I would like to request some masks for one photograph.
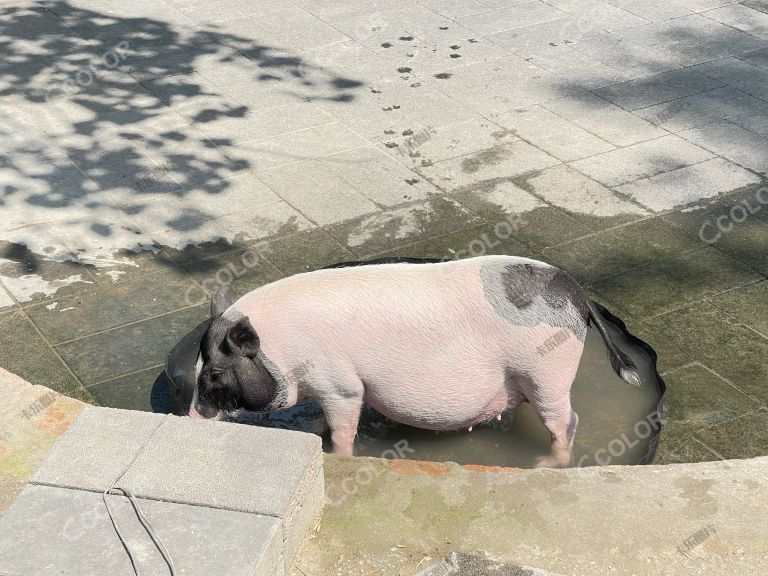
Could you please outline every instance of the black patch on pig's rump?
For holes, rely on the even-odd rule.
[[[552,267],[543,267],[526,263],[524,264],[510,264],[505,267],[502,277],[507,299],[519,307],[531,306],[534,302],[536,296],[541,296],[548,306],[554,309],[561,309],[572,303],[581,313],[585,321],[588,316],[588,308],[582,288],[572,277],[562,270]]]
[[[494,260],[482,266],[481,277],[486,297],[497,313],[515,325],[528,326],[543,324],[570,329],[580,341],[585,339],[588,320],[588,308],[586,298],[582,288],[570,275],[559,269],[541,262],[531,261],[507,262],[503,260]]]

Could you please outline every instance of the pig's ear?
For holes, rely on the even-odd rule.
[[[222,314],[234,303],[235,299],[230,284],[227,283],[220,286],[212,296],[211,301],[211,315],[214,319]]]
[[[228,346],[232,353],[243,356],[250,357],[256,357],[259,347],[259,338],[247,317],[243,317],[227,331],[226,339]]]

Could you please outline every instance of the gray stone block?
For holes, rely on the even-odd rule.
[[[641,26],[647,24],[648,20],[618,7],[618,3],[613,4],[599,0],[549,0],[551,5],[562,11],[587,20],[604,30],[613,31],[625,29],[634,26]]]
[[[111,523],[100,493],[32,485],[26,487],[9,510],[0,520],[0,573],[24,576],[92,576],[133,574],[130,560]],[[273,576],[283,574],[281,521],[277,518],[233,511],[142,499],[137,501],[141,510],[165,546],[178,574],[193,576],[224,574],[231,576]],[[169,572],[165,561],[136,516],[128,499],[121,496],[108,496],[110,509],[143,576],[166,576]]]
[[[681,67],[672,60],[665,56],[652,47],[643,47],[624,41],[623,37],[624,31],[612,33],[601,33],[579,39],[570,44],[572,48],[588,56],[596,61],[619,70],[628,78],[641,78]]]
[[[768,96],[768,70],[735,58],[725,58],[699,65],[692,69],[738,89],[765,100]]]
[[[738,3],[707,12],[706,16],[731,27],[763,39],[768,39],[768,15],[759,11]]]
[[[561,85],[577,91],[595,89],[631,79],[634,75],[625,71],[597,60],[593,57],[570,48],[570,44],[563,43],[555,46],[549,46],[525,58],[526,61],[553,74]]]
[[[666,135],[665,131],[614,104],[607,101],[591,93],[583,93],[546,103],[542,106],[616,146],[626,146]]]
[[[596,91],[602,97],[628,110],[633,110],[650,106],[713,89],[722,87],[722,82],[709,77],[692,70],[685,69],[683,70],[675,70],[603,88]]]
[[[484,35],[546,22],[563,17],[563,13],[556,9],[543,3],[535,2],[517,6],[507,7],[502,9],[459,18],[458,22],[471,30]]]
[[[492,34],[487,37],[523,57],[528,57],[548,48],[554,45],[566,45],[585,36],[600,33],[601,29],[595,24],[585,19],[569,15],[563,15],[563,17],[545,22]]]
[[[259,178],[299,210],[320,225],[332,224],[366,214],[376,212],[380,209],[371,201],[331,170],[319,160],[306,160],[262,171],[257,173]]]
[[[671,132],[677,132],[745,114],[759,114],[764,115],[768,105],[763,101],[731,87],[725,87],[637,110],[633,113]]]
[[[663,137],[576,161],[572,165],[587,175],[607,186],[614,186],[651,176],[700,162],[712,158],[712,154],[701,148],[687,144],[685,140],[673,135]]]
[[[417,175],[399,162],[378,149],[365,147],[352,150],[324,158],[321,163],[376,204],[384,206],[393,206],[407,201],[424,200],[431,194],[440,192],[427,182],[418,179]],[[427,132],[421,134],[422,139],[430,138]]]
[[[724,121],[705,125],[679,133],[683,138],[717,154],[748,169],[758,172],[768,172],[768,139],[764,138],[730,122]]]
[[[435,163],[430,166],[420,167],[415,170],[446,191],[452,192],[480,182],[497,178],[508,178],[560,164],[558,160],[526,142],[518,141],[471,154]]]
[[[652,210],[658,212],[689,204],[732,191],[742,187],[761,182],[759,177],[721,158],[716,158],[617,187],[616,191],[633,199]]]
[[[132,491],[136,497],[273,516],[283,521],[286,565],[289,565],[303,538],[318,516],[323,499],[322,451],[319,437],[298,432],[261,428],[214,421],[195,421],[182,417],[169,416],[153,436],[119,485]],[[93,407],[84,411],[55,447],[48,458],[33,476],[32,483],[100,492],[106,489],[130,460],[153,428],[166,417],[154,414]]]
[[[497,116],[494,121],[542,149],[549,154],[563,161],[569,161],[613,150],[614,146],[575,125],[567,120],[539,106],[521,109]]]
[[[291,163],[299,159],[308,159],[335,153],[368,144],[368,142],[348,128],[338,123],[334,123],[280,135],[262,140],[248,141],[225,147],[227,155],[247,164],[254,171]]]
[[[643,2],[637,2],[633,0],[612,0],[612,4],[622,9],[652,22],[662,21],[689,15],[691,12],[686,8],[678,4],[668,2],[664,0],[647,0]]]

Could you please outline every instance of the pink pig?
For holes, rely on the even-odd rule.
[[[551,454],[539,460],[538,466],[568,467],[578,419],[570,404],[570,390],[579,363],[590,318],[604,338],[614,369],[627,383],[640,384],[632,361],[613,345],[592,303],[575,280],[566,273],[543,262],[512,256],[486,256],[449,262],[378,264],[320,270],[289,277],[256,289],[233,303],[227,286],[212,297],[213,321],[201,344],[197,386],[189,416],[219,418],[238,409],[266,411],[289,407],[306,395],[318,400],[330,427],[334,452],[351,456],[361,409],[364,402],[398,423],[433,430],[456,430],[488,421],[526,401],[530,403],[551,436]]]

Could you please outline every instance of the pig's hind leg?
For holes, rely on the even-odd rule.
[[[559,468],[567,468],[571,462],[571,456],[573,443],[579,419],[577,414],[571,409],[570,400],[553,411],[545,411],[539,415],[544,425],[550,433],[551,441],[551,454],[537,458],[536,467]]]
[[[579,363],[564,359],[560,361],[556,358],[551,358],[547,364],[523,378],[523,392],[542,423],[550,434],[551,442],[551,454],[538,458],[536,467],[564,468],[570,466],[572,448],[579,419],[571,407],[570,394],[571,387]]]

